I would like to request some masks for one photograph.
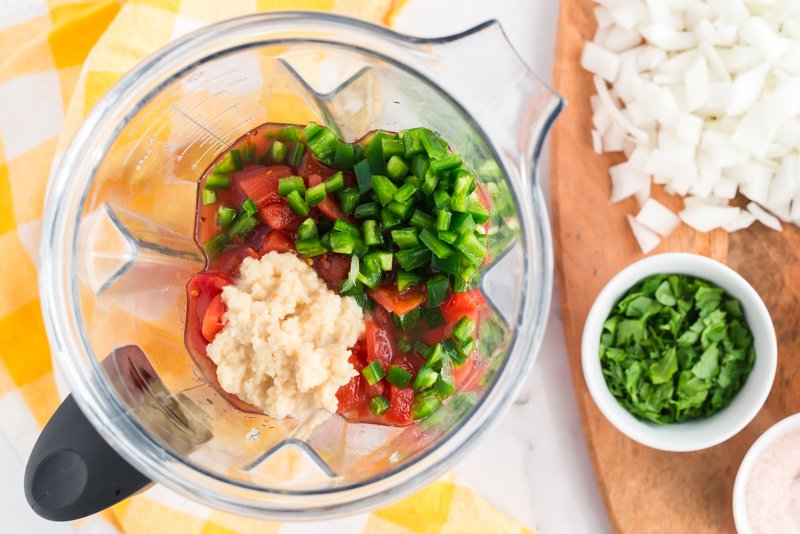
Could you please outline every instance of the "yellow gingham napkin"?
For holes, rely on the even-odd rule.
[[[251,12],[292,8],[326,10],[386,23],[403,0],[119,0],[83,1],[53,0],[0,0],[0,251],[0,278],[5,282],[0,289],[0,430],[4,431],[22,459],[27,458],[39,432],[59,403],[37,292],[36,260],[44,195],[51,164],[65,148],[87,112],[126,70],[172,39],[211,22]],[[77,530],[97,534],[106,532],[187,534],[301,532],[428,533],[519,533],[528,531],[481,499],[474,491],[456,483],[456,476],[452,474],[405,500],[375,512],[322,524],[279,524],[243,518],[211,510],[157,486],[97,516],[77,523]]]

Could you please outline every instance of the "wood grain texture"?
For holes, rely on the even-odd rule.
[[[590,137],[591,112],[589,98],[593,91],[591,77],[578,64],[584,41],[592,38],[595,26],[592,10],[594,4],[588,0],[562,0],[554,74],[554,88],[567,99],[568,106],[557,122],[552,135],[551,187],[558,281],[566,339],[577,400],[596,475],[613,527],[621,533],[734,533],[731,505],[733,483],[740,462],[752,442],[775,421],[800,410],[800,365],[793,363],[800,348],[800,315],[796,310],[800,295],[800,233],[796,227],[786,227],[783,233],[776,233],[757,224],[748,230],[729,235],[720,231],[702,235],[683,225],[659,246],[653,253],[673,251],[695,252],[725,262],[744,276],[763,297],[776,325],[779,347],[779,365],[777,379],[765,407],[747,428],[723,444],[704,451],[689,453],[667,453],[644,447],[625,437],[605,420],[591,399],[582,374],[580,347],[583,325],[592,303],[606,282],[621,269],[642,257],[624,216],[638,211],[634,198],[610,206],[609,166],[622,160],[620,156],[595,156]],[[653,195],[674,210],[680,210],[682,201],[659,190]]]

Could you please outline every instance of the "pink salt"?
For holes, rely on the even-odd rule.
[[[747,516],[752,529],[757,534],[800,534],[800,431],[793,431],[782,436],[767,447],[756,461],[750,475],[746,490]]]

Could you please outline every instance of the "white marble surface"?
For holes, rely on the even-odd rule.
[[[558,300],[556,294],[546,335],[539,359],[520,396],[502,420],[469,454],[457,467],[459,479],[473,486],[488,500],[537,532],[547,534],[586,532],[599,533],[610,531],[593,475],[576,407],[567,360]],[[397,30],[423,37],[458,32],[492,17],[500,21],[512,42],[528,65],[544,79],[549,81],[552,65],[558,4],[555,0],[411,0],[396,22]],[[40,519],[29,510],[22,494],[23,459],[18,458],[4,436],[0,432],[0,515],[4,532],[34,532],[42,534],[76,532],[71,526],[48,523]],[[542,176],[547,191],[547,162],[543,161]]]

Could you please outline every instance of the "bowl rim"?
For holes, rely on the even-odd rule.
[[[746,491],[751,474],[756,462],[768,447],[775,443],[778,439],[791,432],[800,430],[800,413],[795,413],[784,418],[774,424],[761,434],[750,447],[744,457],[738,469],[734,484],[732,500],[734,523],[739,534],[753,534],[747,513]]]
[[[592,398],[603,416],[618,430],[635,441],[649,447],[670,452],[687,452],[705,449],[726,441],[747,426],[761,409],[771,390],[777,368],[777,342],[773,323],[766,305],[752,286],[740,275],[725,264],[699,254],[678,252],[652,255],[631,263],[616,274],[607,282],[596,298],[586,318],[581,341],[581,358],[584,380]],[[753,329],[755,342],[763,341],[769,349],[763,354],[759,352],[756,362],[767,366],[767,377],[758,387],[756,401],[748,405],[740,418],[720,431],[708,434],[702,438],[686,438],[678,442],[668,439],[673,425],[662,426],[638,420],[620,405],[608,390],[597,355],[597,348],[603,324],[614,305],[630,287],[645,277],[664,272],[679,272],[707,279],[730,292],[732,284],[747,297],[747,302],[741,302],[748,312],[755,310],[757,317],[750,317],[747,323],[751,326],[757,321],[767,326],[760,335]],[[682,424],[703,425],[708,419],[704,419]],[[714,274],[701,274],[691,272],[706,268]],[[719,278],[727,279],[720,283]]]

